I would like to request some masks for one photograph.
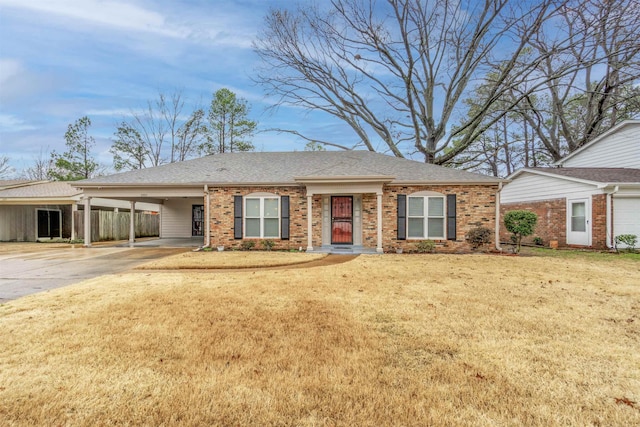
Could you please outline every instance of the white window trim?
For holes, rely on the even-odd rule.
[[[36,208],[35,227],[36,240],[53,239],[58,238],[62,238],[63,228],[62,224],[63,220],[63,214],[61,209],[49,208]],[[50,211],[59,212],[59,225],[60,235],[56,237],[40,237],[38,234],[38,211],[52,212]]]
[[[245,238],[250,239],[281,239],[281,203],[280,196],[273,194],[258,193],[260,194],[249,194],[243,198],[243,233]],[[276,236],[264,236],[264,222],[265,218],[264,213],[264,202],[268,199],[277,201],[278,214],[277,217],[270,217],[267,219],[276,219],[278,226],[278,232]],[[260,219],[260,236],[251,236],[247,235],[247,219]],[[260,212],[259,216],[247,216],[247,200],[251,199],[258,199],[260,202]]]
[[[442,194],[433,192],[423,192],[412,194],[407,196],[406,203],[407,203],[406,210],[406,230],[407,240],[422,240],[426,239],[433,240],[445,240],[447,235],[447,203],[446,196]],[[423,224],[424,236],[419,237],[409,236],[409,222],[410,218],[423,218]],[[428,219],[433,218],[442,219],[443,223],[443,236],[428,236]],[[443,212],[442,216],[428,216],[428,200],[436,198],[442,199],[443,205]],[[409,200],[412,198],[419,198],[423,199],[423,216],[410,216],[409,211]]]

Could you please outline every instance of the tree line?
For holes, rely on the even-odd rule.
[[[503,177],[522,167],[546,166],[589,142],[623,120],[640,117],[640,46],[636,29],[640,28],[640,0],[331,0],[327,2],[303,2],[270,10],[252,46],[261,61],[253,76],[273,102],[272,109],[282,106],[300,107],[332,116],[351,129],[351,142],[346,143],[304,133],[299,129],[267,129],[292,134],[308,142],[307,149],[330,147],[341,149],[365,149]],[[248,105],[225,88],[215,94],[209,110],[197,109],[186,114],[180,93],[149,102],[146,110],[119,124],[112,148],[116,170],[134,169],[187,159],[195,155],[252,149],[250,138],[257,125],[247,118]]]
[[[238,151],[249,151],[254,149],[251,139],[257,128],[257,122],[249,118],[250,107],[247,101],[228,89],[224,88],[215,92],[208,110],[199,107],[187,112],[186,101],[182,92],[177,90],[170,94],[159,93],[158,98],[148,102],[144,110],[131,113],[130,117],[121,121],[113,135],[110,152],[113,156],[113,168],[117,171],[134,170],[182,161],[199,156]],[[65,135],[66,151],[60,154],[54,150],[48,157],[42,153],[23,174],[26,178],[38,180],[46,179],[68,181],[92,178],[105,173],[107,167],[98,163],[93,152],[97,141],[90,134],[91,119],[86,115],[69,124]]]

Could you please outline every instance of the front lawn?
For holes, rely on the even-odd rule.
[[[140,271],[104,277],[0,305],[0,419],[10,425],[298,425],[302,426],[461,425],[640,425],[640,261],[620,258],[470,255],[370,255],[339,265],[310,268],[218,272]]]

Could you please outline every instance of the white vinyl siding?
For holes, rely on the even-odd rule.
[[[640,168],[640,139],[638,135],[640,131],[640,123],[625,125],[616,132],[608,135],[562,162],[564,167],[596,167],[619,168]]]
[[[505,185],[501,193],[501,203],[505,204],[510,203],[535,201],[557,199],[587,197],[594,193],[597,189],[595,185],[571,181],[564,179],[524,172],[511,182]]]
[[[421,196],[409,196],[407,210],[407,237],[410,239],[445,239],[445,198],[441,196],[429,196],[425,197]]]
[[[161,207],[161,223],[160,238],[192,238],[192,205],[203,205],[203,197],[198,198],[190,198],[168,199]]]

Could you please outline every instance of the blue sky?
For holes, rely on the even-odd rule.
[[[69,124],[87,114],[93,122],[90,132],[97,142],[95,153],[100,162],[111,168],[111,155],[108,151],[116,124],[133,111],[144,107],[147,101],[155,99],[160,91],[169,94],[177,89],[193,102],[209,103],[213,92],[225,86],[247,100],[252,106],[251,117],[258,121],[261,129],[278,127],[297,130],[348,145],[355,144],[355,136],[342,124],[332,118],[298,109],[283,107],[272,113],[265,110],[272,103],[250,79],[259,61],[250,46],[269,8],[292,4],[285,0],[0,0],[0,155],[7,155],[17,172],[32,165],[41,152],[64,151],[64,134]],[[303,150],[306,142],[290,134],[258,133],[253,141],[258,151],[280,151]]]

